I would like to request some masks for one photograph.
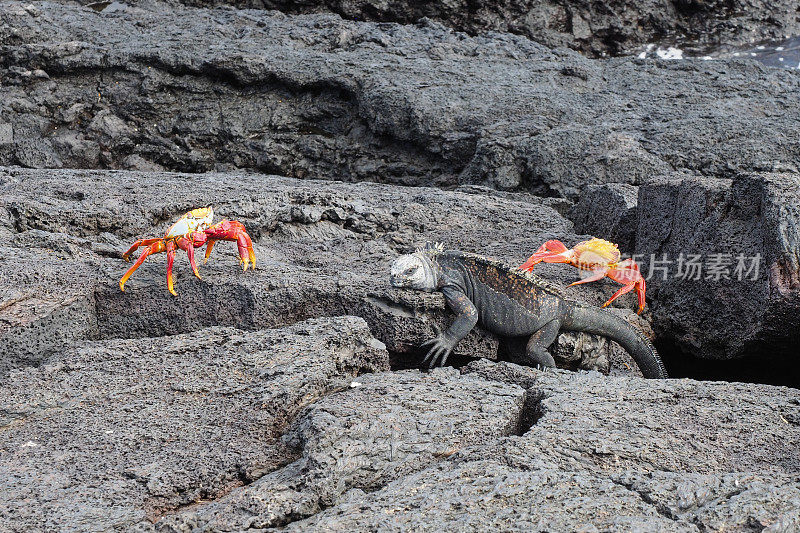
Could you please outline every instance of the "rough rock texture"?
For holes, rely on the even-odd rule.
[[[0,526],[13,530],[84,530],[231,531],[290,525],[292,530],[414,529],[489,528],[619,529],[676,531],[741,530],[791,531],[800,524],[800,458],[794,445],[800,435],[800,391],[764,385],[606,377],[596,373],[542,372],[508,363],[472,362],[461,373],[448,367],[426,374],[415,371],[356,374],[387,368],[387,353],[367,332],[362,320],[347,317],[307,321],[284,329],[249,332],[216,327],[163,340],[160,346],[127,339],[86,343],[47,367],[13,373],[0,398],[1,489]]]
[[[662,530],[666,531],[745,530],[791,531],[800,515],[800,458],[794,445],[800,435],[800,391],[773,386],[606,377],[596,373],[542,372],[508,363],[474,362],[462,370],[375,372],[387,368],[388,355],[359,318],[314,319],[281,329],[252,332],[216,327],[168,338],[111,340],[82,343],[45,367],[12,372],[0,393],[0,490],[0,527],[9,530],[235,531],[289,525],[294,529],[345,530],[371,528],[438,530],[462,527],[527,529],[533,527]]]
[[[586,468],[604,472],[619,470],[691,472],[696,473],[752,472],[796,475],[800,469],[800,456],[795,449],[794,442],[800,429],[800,390],[753,384],[680,380],[646,380],[639,378],[606,378],[597,373],[536,372],[510,363],[493,364],[487,361],[475,361],[464,371],[476,373],[484,377],[519,384],[541,395],[535,423],[524,437],[498,443],[497,448],[520,467],[546,461],[565,469]],[[742,433],[740,424],[746,419],[749,431]]]
[[[158,524],[161,530],[187,531],[195,528],[213,531],[234,531],[278,526],[318,512],[336,502],[345,491],[353,489],[371,491],[448,458],[462,448],[483,443],[518,432],[524,411],[525,390],[518,386],[484,379],[477,375],[461,377],[456,369],[447,368],[424,374],[414,371],[359,377],[357,388],[321,400],[305,413],[284,439],[301,448],[302,456],[296,462],[212,503],[164,520]]]
[[[636,378],[606,378],[596,374],[541,373],[509,363],[471,362],[463,375],[512,384],[525,388],[529,430],[523,426],[518,433],[467,446],[420,471],[364,491],[357,481],[340,487],[339,502],[309,519],[291,524],[290,530],[350,531],[354,529],[409,530],[491,529],[606,530],[673,531],[744,530],[790,531],[800,523],[800,478],[796,475],[800,459],[792,444],[800,431],[800,396],[796,390],[760,385],[643,380]],[[274,517],[253,493],[254,485],[235,491],[210,507],[216,522],[197,521],[205,509],[161,522],[180,531],[229,529],[273,524]],[[327,461],[323,466],[335,481],[342,467]],[[270,502],[284,487],[258,493]],[[423,413],[403,412],[409,426]],[[239,519],[244,502],[249,502],[246,525]],[[370,474],[375,458],[364,462],[363,471]],[[409,458],[399,453],[394,464],[408,464]],[[368,411],[362,420],[372,420],[375,415]],[[740,423],[753,429],[742,434]],[[359,446],[356,459],[366,453]]]
[[[43,367],[16,371],[3,381],[0,395],[0,530],[59,531],[127,529],[139,522],[156,519],[166,510],[215,497],[296,459],[294,452],[278,439],[301,408],[333,390],[347,387],[360,373],[386,370],[390,365],[385,347],[371,336],[363,320],[353,317],[316,319],[281,329],[246,333],[232,328],[211,328],[188,334],[156,339],[103,341],[78,344]]]
[[[491,255],[516,265],[524,261],[526,252],[553,235],[571,235],[571,224],[548,205],[549,201],[526,196],[511,199],[424,188],[411,189],[377,184],[347,184],[230,173],[194,175],[152,173],[2,169],[0,211],[7,242],[20,245],[0,256],[0,288],[3,298],[0,370],[42,362],[77,339],[159,337],[221,324],[250,330],[285,325],[316,316],[358,315],[367,320],[374,335],[394,354],[396,367],[415,367],[419,359],[417,345],[432,335],[431,321],[445,327],[449,321],[442,295],[392,289],[387,281],[390,261],[427,240],[443,242],[446,246]],[[183,253],[178,254],[175,268],[177,299],[166,291],[164,255],[149,258],[120,293],[117,281],[130,265],[120,259],[121,253],[137,238],[162,235],[171,222],[192,207],[213,203],[218,217],[236,218],[244,223],[255,242],[258,269],[243,273],[236,267],[233,244],[220,243],[208,264],[201,266],[202,282],[192,276]],[[610,344],[598,351],[592,341],[575,349],[576,336],[568,334],[559,349],[571,365],[607,370],[611,361],[618,370],[636,367],[625,354],[621,360]],[[497,357],[497,338],[477,330],[459,345],[455,355]],[[570,296],[601,305],[614,285],[599,284],[587,289],[569,289]],[[578,278],[575,269],[556,265],[540,271],[559,283]],[[631,298],[620,300],[620,305],[631,306]]]
[[[624,184],[607,184],[587,187],[576,204],[569,210],[569,217],[575,225],[575,229],[577,233],[599,236],[618,244],[621,251],[630,254],[634,253],[637,227],[637,209],[638,187]]]
[[[649,531],[692,532],[734,530],[776,532],[794,531],[800,524],[796,505],[800,502],[797,476],[769,477],[746,474],[732,474],[709,476],[663,472],[653,475],[631,475],[639,484],[630,483],[626,475],[604,477],[552,469],[532,470],[515,468],[495,459],[467,461],[431,468],[391,484],[383,490],[366,495],[355,493],[350,500],[307,520],[292,524],[288,531],[350,531],[363,528],[382,531],[503,530],[527,531]],[[651,498],[654,491],[661,499]]]
[[[583,0],[495,0],[476,2],[465,0],[439,0],[420,2],[409,0],[307,0],[298,1],[277,0],[170,0],[171,5],[209,6],[230,5],[241,7],[278,10],[289,13],[334,12],[347,19],[389,22],[412,23],[428,18],[459,30],[473,34],[490,30],[519,34],[550,47],[566,46],[596,56],[630,53],[643,44],[658,41],[676,42],[690,51],[700,51],[709,47],[734,46],[769,39],[779,39],[800,33],[800,16],[795,3],[789,0],[770,1],[754,0],[652,0],[633,2],[626,0],[611,0],[600,3]],[[146,5],[152,0],[134,0],[126,3]],[[107,2],[96,2],[96,9],[101,9]],[[85,5],[91,0],[79,0]]]
[[[667,171],[687,169],[722,178],[737,170],[755,170],[776,162],[799,166],[800,133],[796,127],[800,72],[767,68],[750,61],[677,62],[625,59],[598,62],[564,50],[554,51],[521,37],[498,33],[471,37],[428,22],[415,26],[345,21],[334,15],[288,16],[274,12],[196,9],[158,4],[97,12],[75,4],[6,2],[0,16],[0,74],[5,82],[0,94],[0,163],[37,167],[65,167],[195,171],[247,168],[289,176],[434,185],[477,183],[504,189],[526,189],[542,195],[576,197],[587,184],[618,183],[638,184]]]
[[[236,531],[274,527],[319,531],[388,530],[743,531],[790,532],[800,529],[800,391],[756,384],[641,379],[621,349],[599,337],[560,335],[552,350],[561,367],[599,369],[610,374],[536,371],[500,361],[508,347],[479,328],[460,344],[449,368],[420,373],[418,344],[451,319],[440,296],[389,288],[387,270],[392,259],[429,239],[518,265],[544,240],[558,238],[570,246],[594,233],[641,253],[761,253],[764,263],[753,282],[650,280],[652,314],[632,315],[633,296],[621,298],[615,311],[661,343],[718,364],[729,357],[782,377],[797,342],[800,131],[797,126],[800,73],[742,61],[594,60],[507,34],[465,35],[427,19],[413,26],[343,20],[333,14],[292,15],[254,10],[202,9],[154,0],[87,2],[3,2],[0,15],[0,166],[0,180],[0,531]],[[482,3],[434,3],[307,2],[292,5],[298,11],[334,10],[355,18],[414,20],[424,15],[476,33],[485,28],[503,29],[602,55],[672,32],[676,39],[714,29],[700,45],[721,37],[733,42],[792,31],[798,20],[789,3],[728,2]],[[184,211],[213,203],[218,216],[241,220],[254,238],[258,268],[241,273],[231,243],[219,243],[198,281],[178,253],[175,298],[166,291],[164,255],[148,259],[120,293],[116,282],[128,266],[119,256],[135,238],[161,235]],[[598,305],[619,287],[609,280],[568,289],[570,296]],[[578,278],[573,267],[541,264],[536,272],[563,285]]]
[[[800,337],[796,323],[800,311],[800,174],[791,171],[741,175],[730,181],[681,176],[666,178],[640,188],[636,248],[646,265],[653,253],[656,259],[672,259],[666,277],[658,270],[648,283],[654,326],[660,337],[675,342],[683,350],[703,358],[724,359],[743,357],[757,351],[766,359],[783,357],[795,361]],[[690,254],[700,255],[700,272],[693,271],[689,264]],[[677,260],[682,253],[686,261],[680,266]],[[751,258],[758,254],[757,266]]]

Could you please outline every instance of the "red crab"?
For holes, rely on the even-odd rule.
[[[145,247],[137,260],[126,272],[119,281],[120,288],[124,293],[124,284],[149,255],[167,251],[167,282],[170,293],[177,296],[173,285],[172,270],[176,248],[186,251],[194,274],[201,280],[194,257],[194,249],[206,245],[205,258],[206,262],[217,240],[237,241],[240,262],[245,272],[250,262],[255,269],[256,262],[251,239],[240,222],[224,220],[212,225],[213,215],[213,207],[195,209],[186,213],[168,229],[164,237],[137,240],[122,256],[125,261],[130,261],[130,256],[136,248]]]
[[[532,271],[534,266],[540,262],[555,263],[567,263],[583,270],[591,271],[592,275],[569,286],[595,281],[607,277],[624,285],[601,307],[606,307],[617,298],[635,288],[637,293],[638,305],[637,315],[641,313],[645,305],[645,297],[646,283],[640,272],[638,264],[631,258],[620,261],[621,256],[616,244],[599,238],[593,238],[591,240],[580,242],[570,250],[559,240],[551,240],[544,243],[519,269]]]

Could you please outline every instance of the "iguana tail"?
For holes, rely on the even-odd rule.
[[[570,306],[567,316],[562,325],[562,329],[596,334],[604,336],[620,344],[634,359],[646,378],[668,378],[664,365],[654,347],[645,336],[624,320],[615,316],[607,310],[589,306],[575,304]]]

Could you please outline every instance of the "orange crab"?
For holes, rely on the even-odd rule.
[[[617,244],[598,238],[580,242],[570,250],[559,240],[551,240],[544,243],[519,269],[532,271],[534,266],[540,262],[553,263],[566,263],[574,266],[582,270],[587,270],[593,272],[589,277],[573,283],[568,286],[591,282],[607,277],[624,285],[621,289],[614,293],[610,299],[604,303],[602,307],[606,307],[617,298],[635,288],[637,293],[638,305],[637,315],[644,311],[646,283],[640,272],[638,264],[631,258],[620,261],[621,257]]]
[[[167,282],[170,293],[177,296],[173,284],[172,271],[176,248],[186,251],[192,269],[197,278],[201,280],[194,257],[194,249],[206,245],[205,260],[206,262],[217,240],[237,241],[240,262],[245,272],[250,262],[255,269],[256,260],[250,236],[246,232],[244,225],[237,221],[224,220],[212,225],[213,215],[213,207],[206,207],[192,210],[186,213],[168,229],[164,237],[137,240],[121,257],[128,262],[133,251],[141,247],[145,247],[137,260],[126,272],[119,281],[119,287],[124,292],[124,284],[149,255],[167,251]]]

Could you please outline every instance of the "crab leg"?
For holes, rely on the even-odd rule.
[[[140,247],[146,246],[150,246],[154,243],[164,239],[158,238],[151,238],[149,239],[141,239],[136,241],[121,257],[126,261],[130,261],[130,254],[134,251]]]
[[[645,306],[645,297],[646,283],[643,278],[640,282],[636,284],[637,297],[638,307],[637,314],[641,314]]]
[[[607,266],[603,268],[599,268],[593,271],[592,275],[578,281],[572,283],[567,286],[572,286],[591,282],[599,280],[606,276],[609,270]]]
[[[610,305],[615,299],[624,294],[632,290],[636,286],[635,282],[631,282],[630,284],[627,284],[614,293],[601,307],[606,307]],[[643,304],[640,304],[640,308],[637,314],[640,313],[643,308]]]
[[[252,263],[252,268],[255,269],[256,261],[251,239],[246,233],[238,233],[237,244],[241,264],[243,264],[243,271],[246,271],[248,266],[248,258]]]
[[[150,243],[148,247],[144,250],[142,252],[137,260],[126,272],[119,281],[119,287],[124,293],[124,286],[126,282],[131,276],[141,265],[150,254],[163,252],[164,250],[163,240],[159,239],[146,239],[149,241],[156,241]]]
[[[608,273],[609,278],[625,285],[619,290],[602,306],[606,306],[619,296],[628,292],[635,288],[637,292],[637,297],[638,307],[637,314],[641,314],[645,305],[645,301],[646,281],[641,275],[637,264],[631,260],[626,260],[619,264],[626,266],[623,268],[612,268]]]
[[[209,238],[207,242],[204,259],[204,264],[207,263],[208,259],[215,244],[217,240],[218,239]]]
[[[170,240],[166,243],[167,261],[167,274],[168,291],[174,296],[178,296],[174,289],[173,282],[172,272],[175,255],[176,244],[175,244],[174,240]]]
[[[202,242],[197,243],[197,239],[190,240],[184,237],[181,237],[175,240],[178,247],[187,253],[188,259],[193,272],[198,279],[202,279],[199,273],[196,263],[194,253],[195,246],[202,246]],[[200,232],[199,231],[200,235],[205,235]]]

